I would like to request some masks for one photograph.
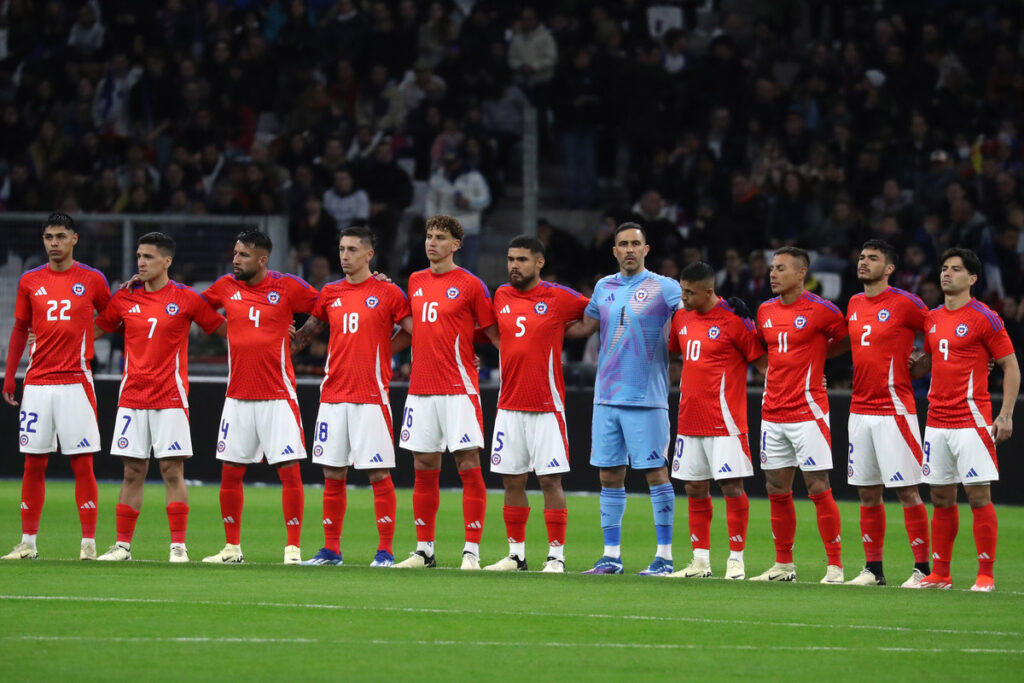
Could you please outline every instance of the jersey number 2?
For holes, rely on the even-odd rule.
[[[63,320],[72,320],[69,312],[71,305],[71,300],[48,300],[47,303],[48,306],[46,319],[50,321]]]

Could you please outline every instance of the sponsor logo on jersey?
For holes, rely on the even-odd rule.
[[[720,336],[721,332],[720,328],[717,326],[713,326],[708,329],[707,335],[710,340],[716,340]]]
[[[879,322],[886,322],[890,319],[891,315],[889,310],[884,308],[879,310],[877,314],[877,318]]]
[[[967,323],[961,323],[955,328],[955,332],[956,336],[960,337],[964,337],[968,333],[969,329]]]
[[[493,465],[499,465],[501,461],[501,456],[497,453],[493,453],[491,457],[492,466]]]
[[[454,287],[449,287],[446,292],[446,297],[449,299],[455,299],[459,296],[460,292],[458,288]]]
[[[86,289],[84,284],[80,283],[75,283],[72,287],[72,292],[77,296],[81,296],[85,294]]]
[[[507,304],[498,312],[501,314],[507,314],[511,313],[511,309],[509,305]]]
[[[225,441],[221,440],[219,440],[217,446],[217,450],[219,453],[223,453],[226,449],[226,445]]]
[[[141,313],[141,309],[139,305],[137,304],[131,307],[127,312],[128,313]]]
[[[805,327],[807,323],[806,317],[800,314],[794,321],[794,325],[797,329],[801,329]]]
[[[418,288],[412,295],[413,297],[422,296],[423,296],[422,288]]]
[[[610,303],[614,302],[614,294],[610,294],[604,299],[604,303]]]
[[[372,309],[377,307],[379,303],[379,299],[375,296],[370,295],[365,301],[365,305],[369,308]]]
[[[767,329],[768,328],[772,328],[772,323],[771,318],[767,319],[763,325],[763,328]]]
[[[313,457],[322,457],[324,450],[321,444],[316,444],[312,451]]]
[[[235,292],[230,298],[230,300],[238,300],[238,301],[242,300],[242,297],[240,291],[235,291]]]
[[[683,326],[679,332],[679,336],[684,336],[688,334],[687,327],[688,326]]]
[[[180,309],[177,303],[172,302],[165,305],[165,310],[167,314],[173,316],[177,314]]]
[[[279,292],[275,291],[270,291],[266,296],[266,300],[271,304],[275,304],[279,303],[281,296]]]
[[[534,311],[539,315],[543,315],[547,313],[549,309],[548,303],[543,302],[537,302],[534,307]]]
[[[933,324],[930,329],[929,332],[930,333],[935,333],[936,331],[936,326]]]
[[[120,437],[117,442],[118,448],[122,449],[126,448],[129,444],[129,440],[125,437]]]
[[[47,295],[47,292],[45,288],[41,286],[39,289],[34,292],[33,296],[43,296]]]
[[[849,321],[856,321],[858,318],[858,316],[856,312],[854,312],[849,319]]]
[[[334,298],[336,299],[332,302],[331,307],[332,308],[342,307],[343,305],[342,300],[341,302],[340,298]]]
[[[20,438],[20,442],[22,446],[26,446],[29,442],[29,438],[26,434],[22,434]]]

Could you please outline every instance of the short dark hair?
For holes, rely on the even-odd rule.
[[[545,248],[542,242],[535,237],[523,234],[515,237],[508,244],[508,249],[519,248],[528,249],[532,253],[544,257],[545,255]]]
[[[804,267],[809,268],[810,264],[810,260],[808,252],[801,248],[793,246],[784,246],[775,250],[774,255],[789,255],[794,258],[802,261]]]
[[[425,225],[425,229],[428,230],[432,228],[448,232],[454,239],[462,240],[464,236],[464,231],[460,222],[453,217],[445,214],[438,214],[427,219]]]
[[[365,226],[351,226],[342,230],[339,234],[339,240],[344,237],[356,237],[363,243],[368,245],[371,249],[375,248],[376,240],[375,235],[372,230]]]
[[[164,256],[175,256],[176,244],[172,238],[164,233],[153,231],[145,234],[138,238],[137,243],[137,247],[145,244],[155,246]]]
[[[981,262],[975,252],[969,249],[960,247],[952,247],[945,250],[942,254],[940,260],[940,267],[949,259],[955,257],[960,257],[965,267],[970,275],[979,276],[981,269]]]
[[[647,234],[645,229],[641,224],[634,222],[624,222],[617,227],[613,236],[613,243],[621,232],[628,230],[635,229],[640,231],[646,244],[647,240]]]
[[[868,249],[881,252],[885,256],[886,264],[897,265],[898,256],[895,247],[886,241],[881,239],[870,239],[862,244],[861,251]]]
[[[701,261],[687,265],[681,272],[679,277],[680,281],[691,282],[693,283],[710,281],[714,284],[715,276],[715,271],[708,263]]]
[[[74,219],[68,214],[61,212],[52,212],[44,222],[42,227],[44,231],[49,227],[53,226],[58,227],[62,227],[72,232],[77,232]]]
[[[272,251],[272,242],[270,237],[266,234],[258,230],[244,230],[236,236],[236,241],[253,248],[265,249],[268,253]]]

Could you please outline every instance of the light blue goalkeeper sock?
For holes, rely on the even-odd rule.
[[[621,526],[626,504],[626,493],[624,488],[602,488],[600,495],[601,524],[604,537],[605,546],[620,546],[621,536]]]
[[[675,499],[674,489],[671,482],[650,487],[650,492],[657,542],[659,546],[672,545]]]

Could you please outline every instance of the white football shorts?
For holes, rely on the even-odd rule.
[[[359,470],[395,467],[394,441],[391,418],[390,406],[375,404],[337,403],[322,403],[319,408],[315,429],[312,459],[315,464],[332,467],[353,467]]]
[[[790,423],[778,423],[763,421],[761,428],[760,457],[762,470],[780,469],[786,467],[797,467],[803,471],[823,471],[832,469],[831,438],[829,424],[829,414],[825,414],[822,419]]]
[[[883,485],[889,489],[921,484],[922,479],[921,471],[923,456],[919,426],[916,415],[870,415],[851,413],[849,417],[848,480],[851,485],[860,486]]]
[[[671,468],[671,476],[678,480],[691,481],[719,480],[753,476],[753,471],[747,434],[731,436],[688,436],[680,434],[676,437],[674,457]]]
[[[403,413],[400,440],[401,447],[416,453],[454,452],[484,448],[483,423],[479,395],[458,395],[408,395]]]
[[[567,436],[564,415],[558,412],[530,412],[499,409],[495,419],[490,459],[492,472],[501,474],[518,475],[533,471],[539,476],[569,472]]]
[[[972,428],[961,428],[951,429],[926,426],[924,446],[924,464],[922,469],[925,483],[932,485],[947,485],[961,483],[965,485],[982,484],[999,480],[998,465],[995,446],[991,434],[991,426]]]
[[[59,440],[61,452],[68,455],[100,451],[100,438],[97,417],[95,396],[90,376],[87,382],[71,384],[49,385],[25,385],[19,412],[19,443],[21,453],[40,454],[56,452]]]
[[[183,408],[157,409],[138,409],[119,407],[116,416],[111,450],[111,454],[141,459],[149,459],[151,450],[155,458],[182,457],[191,457],[193,453],[188,416]]]
[[[240,464],[260,463],[265,456],[267,463],[272,465],[306,457],[304,438],[297,403],[291,400],[249,400],[226,398],[222,412],[217,450],[217,459]]]

